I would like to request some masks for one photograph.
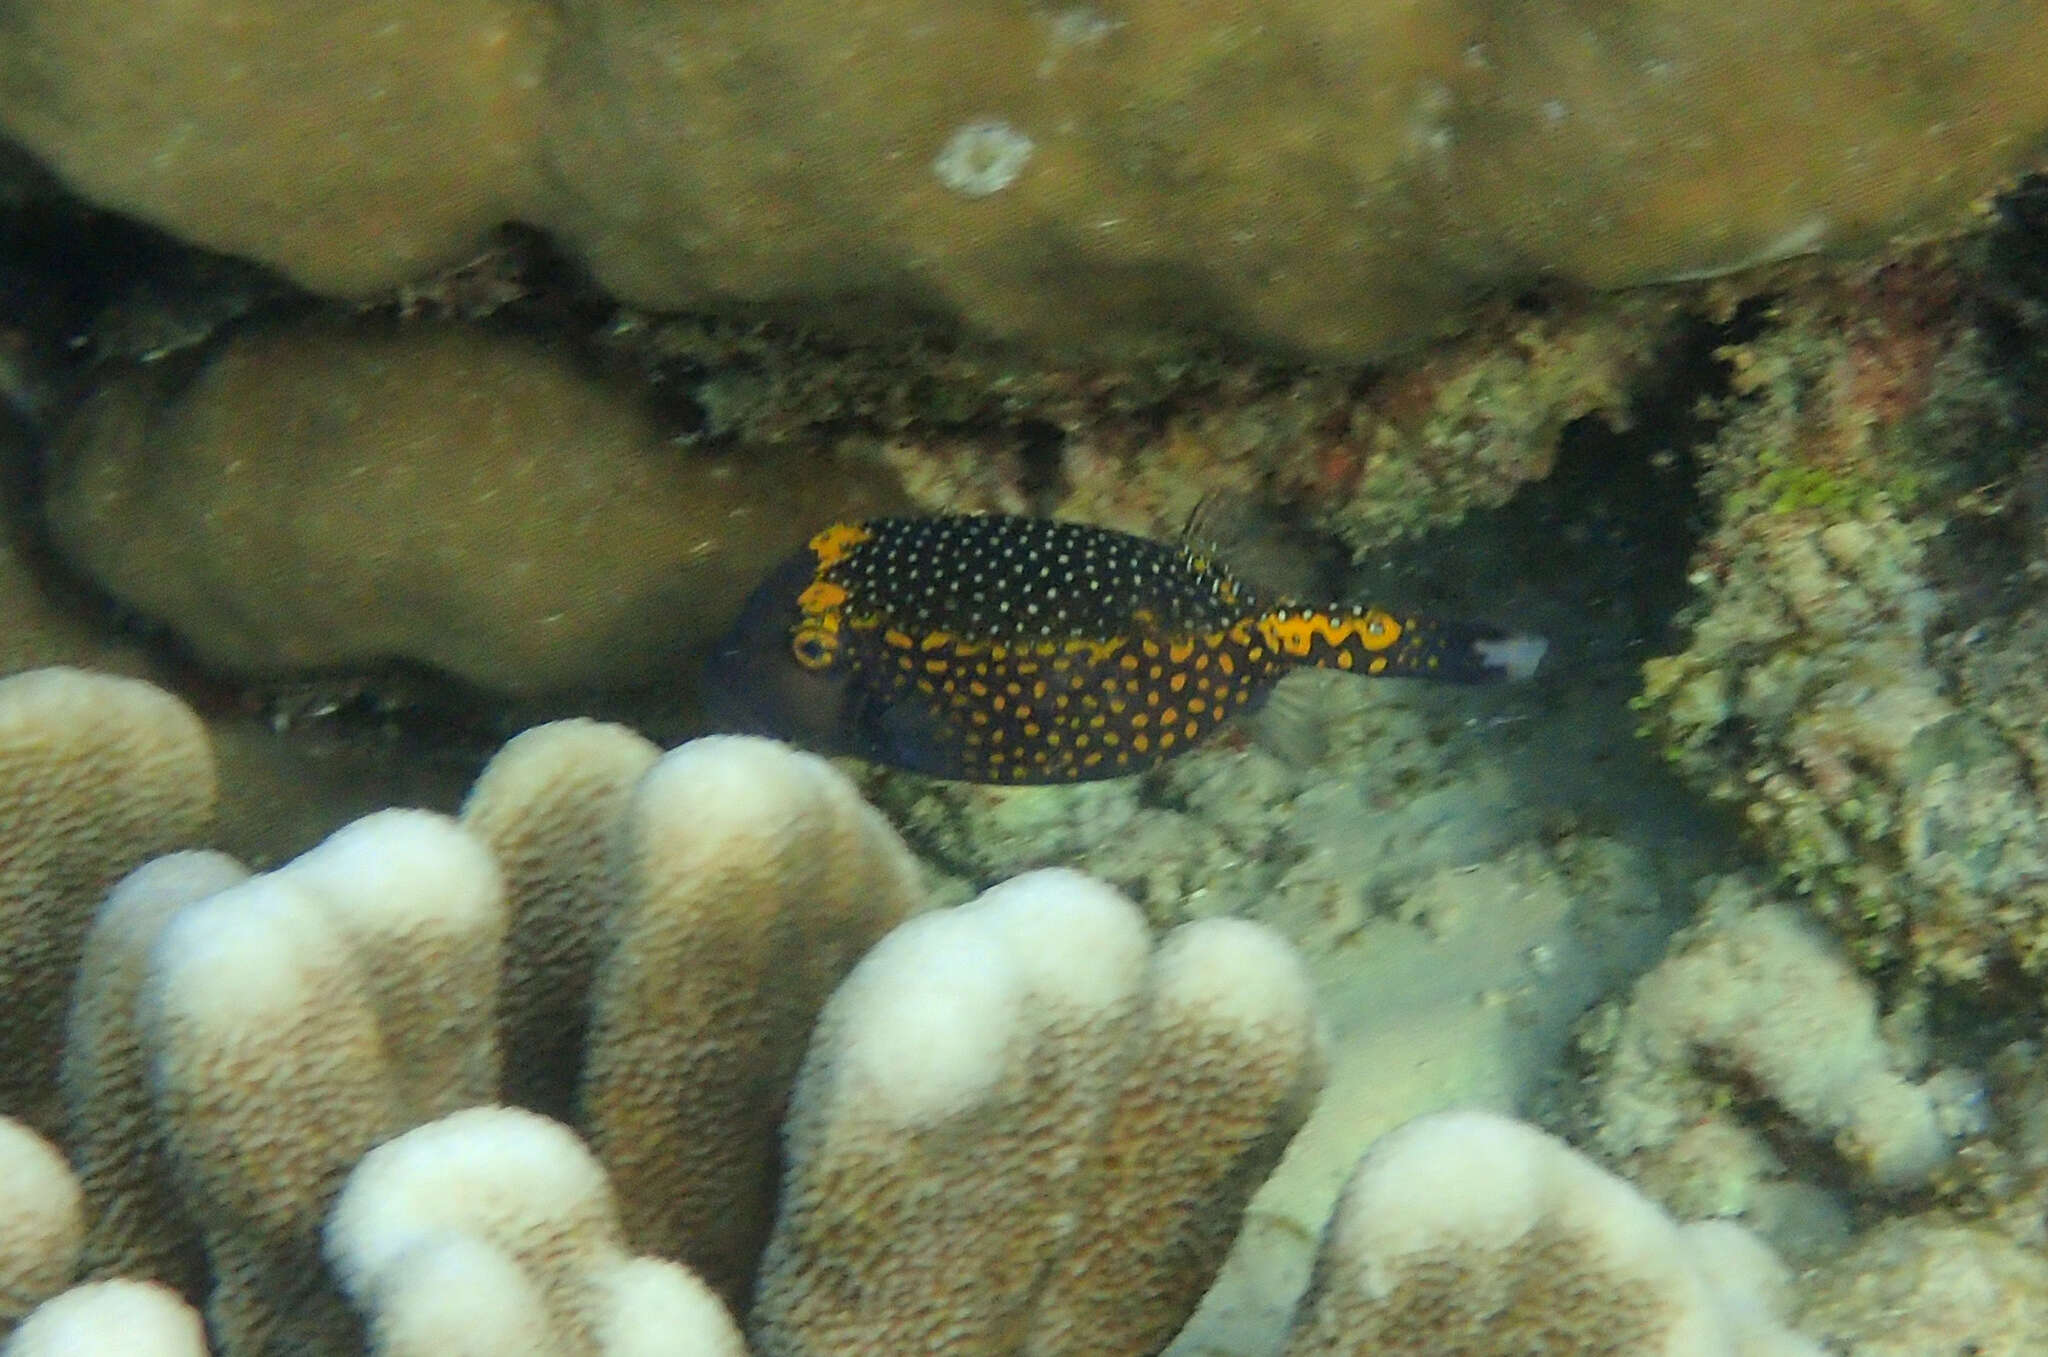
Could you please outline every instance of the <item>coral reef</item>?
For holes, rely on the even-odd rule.
[[[303,878],[297,863],[207,896],[170,915],[147,945],[146,976],[133,1015],[167,1152],[187,1214],[203,1235],[213,1285],[206,1304],[210,1326],[230,1354],[351,1353],[362,1340],[318,1263],[320,1226],[342,1175],[374,1144],[441,1111],[490,1099],[497,1073],[493,995],[506,916],[496,871],[483,850],[448,822],[425,812],[386,812],[344,830],[312,853]],[[96,1115],[89,1103],[73,1111],[86,1124]]]
[[[1154,2],[1022,12],[897,2],[877,10],[785,0],[733,25],[722,13],[648,0],[589,1],[564,16],[529,0],[465,0],[422,17],[389,0],[339,13],[305,0],[237,0],[202,21],[131,0],[91,8],[40,0],[11,8],[0,65],[0,124],[92,200],[148,218],[194,241],[275,264],[316,290],[355,297],[387,290],[475,254],[492,223],[520,219],[558,236],[621,298],[653,307],[791,303],[872,326],[945,313],[992,333],[1099,346],[1205,325],[1308,350],[1368,353],[1439,330],[1477,293],[1546,275],[1601,287],[1691,276],[1820,248],[1856,248],[1953,220],[1961,205],[2011,171],[2048,122],[2036,72],[2048,57],[2048,22],[2023,6],[1908,9],[1876,0],[1793,14],[1754,0],[1706,11],[1587,18],[1435,0],[1395,14],[1299,0],[1261,28]]]
[[[55,541],[74,563],[138,610],[170,626],[201,660],[233,672],[266,674],[399,659],[430,665],[490,689],[518,693],[647,682],[688,670],[690,653],[722,629],[751,585],[820,519],[889,502],[877,479],[812,466],[799,454],[688,461],[673,454],[635,398],[531,341],[431,325],[396,331],[317,324],[236,336],[181,388],[158,366],[103,384],[67,428],[52,473],[46,513]]]
[[[1968,1353],[1978,1357],[2020,1357],[2038,1350],[2042,1334],[2048,1333],[2048,1262],[2039,1251],[1992,1231],[1934,1218],[1914,1217],[1882,1224],[1802,1280],[1798,1315],[1801,1328],[1844,1357],[1921,1357],[1933,1353]]]
[[[1986,985],[2014,961],[2033,972],[2048,968],[2048,838],[2039,804],[2038,590],[2028,583],[2034,425],[2020,376],[2030,360],[2004,355],[1983,318],[1999,272],[1967,258],[1920,254],[1848,278],[1789,278],[1785,294],[1735,317],[1736,338],[1721,351],[1734,377],[1721,428],[1701,453],[1715,521],[1696,558],[1684,648],[1646,664],[1642,708],[1675,767],[1711,795],[1737,804],[1752,833],[1868,969],[1901,962],[1915,978]]]
[[[92,180],[92,196],[166,225],[210,218],[211,229],[183,232],[343,291],[386,286],[442,261],[506,217],[532,169],[533,94],[540,59],[530,6],[462,3],[422,13],[397,0],[339,10],[313,3],[239,2],[201,14],[131,9],[90,24],[54,5],[9,14],[6,69],[0,72],[9,132],[77,181]],[[151,51],[184,53],[184,60],[155,66],[147,84],[137,84]]]
[[[1981,1098],[1982,1082],[1956,1070],[1913,1082],[1900,1073],[1915,1062],[1880,1030],[1876,994],[1831,942],[1789,905],[1766,898],[1751,882],[1725,877],[1707,893],[1700,921],[1674,940],[1665,959],[1637,983],[1630,998],[1588,1019],[1579,1041],[1600,1068],[1591,1139],[1601,1152],[1627,1162],[1634,1178],[1673,1183],[1693,1180],[1699,1168],[1687,1155],[1708,1142],[1710,1124],[1732,1119],[1730,1088],[1764,1100],[1816,1145],[1830,1147],[1847,1169],[1877,1187],[1897,1189],[1922,1184],[1953,1155],[1960,1133],[1979,1130],[1965,1110]],[[1673,1204],[1732,1215],[1749,1207],[1741,1188],[1721,1180],[1721,1200]],[[1774,1158],[1752,1131],[1749,1157],[1761,1166]],[[1783,1146],[1791,1139],[1782,1127],[1776,1139]]]
[[[255,877],[216,852],[156,857],[115,887],[84,946],[63,1071],[82,1189],[41,1146],[71,1223],[23,1269],[19,1310],[62,1284],[89,1224],[88,1272],[165,1279],[205,1295],[210,1331],[227,1357],[444,1351],[552,1354],[743,1350],[713,1291],[675,1263],[627,1256],[636,1227],[667,1257],[700,1256],[744,1300],[779,1116],[817,1005],[869,942],[915,904],[919,874],[884,822],[822,760],[744,737],[705,739],[656,759],[626,731],[577,721],[528,733],[479,783],[469,821],[509,845],[510,878],[470,832],[429,811],[366,816],[281,868]],[[1163,1347],[1216,1271],[1247,1200],[1305,1115],[1317,1085],[1316,1023],[1301,961],[1271,932],[1234,919],[1189,924],[1153,951],[1136,909],[1098,882],[1054,871],[1018,879],[969,906],[904,923],[837,989],[794,1095],[789,1180],[757,1323],[798,1347],[869,1321],[904,1258],[920,1256],[955,1280],[962,1303],[1003,1310],[982,1349],[1119,1353]],[[608,920],[597,940],[570,940],[589,1009],[579,1106],[599,1153],[534,1113],[486,1108],[498,1088],[501,975],[535,984],[563,959],[560,910],[566,894]],[[812,1257],[853,1246],[837,1225],[854,1207],[894,1224],[874,1238],[861,1303],[819,1284],[837,1269]],[[91,1285],[53,1304],[38,1333],[117,1303]],[[958,1179],[961,1219],[933,1207],[929,1175]],[[998,1231],[981,1209],[990,1191],[1014,1198]],[[5,1218],[24,1238],[43,1215],[23,1207]],[[508,933],[535,953],[515,964],[501,954]]]
[[[744,1294],[766,1236],[778,1172],[775,1131],[818,1009],[862,953],[923,901],[920,870],[891,827],[825,761],[758,738],[708,736],[664,755],[639,781],[616,831],[605,948],[591,979],[587,1049],[578,1096],[579,1119],[621,1192],[626,1240],[636,1249],[683,1259],[732,1299]]]
[[[1784,1328],[1771,1313],[1783,1308],[1783,1272],[1768,1250],[1738,1227],[1718,1223],[1681,1227],[1627,1185],[1543,1133],[1508,1119],[1473,1112],[1421,1118],[1377,1142],[1348,1182],[1323,1242],[1314,1283],[1283,1354],[1288,1357],[1361,1353],[1511,1355],[1550,1351],[1617,1357],[1820,1357],[1821,1349]]]
[[[232,858],[216,852],[188,851],[155,857],[120,881],[101,905],[85,942],[65,1031],[61,1083],[70,1116],[66,1144],[92,1210],[81,1259],[82,1275],[98,1278],[126,1273],[154,1278],[192,1295],[201,1294],[205,1259],[176,1188],[150,1086],[149,1064],[134,1017],[148,974],[148,952],[159,932],[179,910],[248,880],[248,872]]]
[[[913,907],[922,889],[916,865],[881,819],[823,761],[754,739],[705,740],[659,760],[638,736],[585,721],[530,732],[479,782],[471,822],[508,849],[512,897],[489,848],[449,819],[424,811],[383,811],[352,823],[280,869],[254,878],[219,853],[177,853],[151,860],[116,886],[72,961],[78,981],[65,1043],[43,1025],[30,1053],[52,1058],[61,1046],[70,1143],[83,1180],[86,1275],[155,1277],[207,1298],[210,1325],[228,1354],[356,1352],[359,1328],[318,1263],[320,1226],[343,1176],[378,1142],[448,1111],[494,1100],[500,1084],[498,995],[507,976],[517,1035],[549,1004],[587,1007],[585,1052],[540,1083],[560,1093],[585,1075],[576,1105],[633,1202],[627,1226],[703,1263],[740,1297],[772,1215],[775,1127],[816,1007],[861,950]],[[52,823],[25,816],[15,829],[60,843],[95,873],[130,847],[94,836],[89,803]],[[79,745],[85,771],[128,733],[102,703],[39,711],[42,745],[63,746],[73,717],[103,722],[102,739]],[[8,680],[11,689],[100,684],[131,705],[182,707],[143,684],[55,670]],[[674,1309],[651,1272],[611,1269],[589,1285],[640,1305]],[[7,797],[25,802],[50,790],[44,771],[26,757],[8,769]],[[110,810],[140,824],[161,799],[146,778]],[[566,908],[590,921],[565,951],[559,928]],[[17,859],[45,862],[51,844],[23,837]],[[617,753],[608,769],[590,766],[593,748]],[[29,1278],[25,1301],[52,1288]],[[566,991],[539,1002],[538,983]]]
[[[521,1059],[504,1071],[506,1099],[560,1118],[570,1116],[588,1018],[588,996],[605,944],[605,904],[612,892],[618,833],[635,787],[661,754],[657,746],[622,726],[573,718],[543,725],[517,735],[491,758],[470,790],[460,813],[463,826],[490,848],[504,876],[511,918],[500,990],[501,1046],[521,1053]]]

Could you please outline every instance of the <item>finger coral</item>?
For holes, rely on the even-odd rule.
[[[461,823],[491,849],[504,877],[510,918],[499,1006],[502,1048],[519,1054],[504,1070],[507,1100],[563,1119],[570,1115],[588,1015],[588,999],[614,897],[613,877],[621,827],[633,788],[661,753],[657,746],[624,727],[584,719],[547,723],[517,735],[492,757],[462,805]]]
[[[1299,956],[1276,933],[1243,919],[1221,918],[1188,924],[1166,935],[1153,954],[1144,1005],[1123,1078],[1080,1173],[1079,1199],[1088,1204],[1065,1257],[1055,1266],[1036,1302],[1025,1352],[1043,1357],[1123,1357],[1162,1350],[1201,1298],[1228,1251],[1247,1203],[1307,1116],[1323,1075],[1310,985]]]
[[[99,1354],[121,1353],[123,1357],[208,1357],[200,1317],[172,1291],[152,1283],[111,1279],[75,1287],[40,1305],[0,1348],[5,1357],[95,1357]]]
[[[212,754],[198,718],[176,698],[144,682],[54,667],[0,679],[0,1110],[52,1125],[60,1030],[69,988],[94,911],[112,883],[148,857],[187,845],[205,828],[212,814],[216,791]]]
[[[625,1253],[614,1195],[601,1166],[568,1129],[530,1112],[478,1106],[418,1127],[370,1151],[352,1171],[326,1226],[326,1252],[350,1297],[365,1312],[375,1357],[510,1357],[517,1353],[541,1357],[744,1357],[744,1344],[722,1306],[701,1281],[682,1267]]]
[[[163,1128],[151,1096],[148,1055],[135,1013],[148,972],[149,951],[168,920],[182,908],[248,880],[248,871],[224,854],[182,851],[150,860],[119,882],[99,910],[85,944],[65,1036],[62,1077],[69,1145],[91,1210],[81,1266],[86,1277],[134,1276],[159,1280],[189,1294],[202,1294],[204,1263],[165,1155]]]
[[[500,881],[486,852],[451,822],[426,812],[390,811],[359,820],[298,861],[190,904],[171,915],[151,944],[135,1014],[170,1163],[188,1212],[201,1229],[214,1282],[207,1317],[230,1355],[349,1353],[358,1341],[353,1324],[319,1266],[319,1228],[342,1177],[371,1146],[447,1107],[488,1100],[496,1085],[493,995],[504,923]]]
[[[1309,1295],[1298,1313],[1282,1357],[1429,1357],[1453,1350],[1471,1357],[1522,1357],[1533,1352],[1567,1352],[1587,1357],[1818,1357],[1821,1351],[1773,1321],[1769,1308],[1782,1279],[1764,1247],[1734,1226],[1681,1227],[1625,1183],[1534,1128],[1490,1113],[1445,1113],[1417,1119],[1377,1141],[1350,1177],[1326,1232]]]
[[[621,824],[611,918],[593,986],[578,1115],[622,1197],[627,1238],[637,1250],[685,1259],[730,1297],[742,1294],[766,1235],[775,1185],[774,1133],[818,1008],[862,952],[921,903],[921,880],[915,861],[889,826],[827,762],[764,739],[709,736],[666,754],[636,785]]]
[[[1027,874],[960,908],[921,915],[922,870],[888,824],[828,762],[761,739],[714,736],[661,755],[628,731],[579,720],[528,732],[485,771],[460,822],[426,811],[378,811],[258,876],[218,852],[172,852],[139,866],[111,890],[80,947],[60,1081],[79,1181],[50,1146],[28,1138],[38,1169],[0,1172],[0,1246],[10,1318],[87,1274],[22,1331],[40,1343],[87,1342],[113,1322],[181,1357],[198,1350],[194,1319],[148,1282],[204,1298],[208,1332],[224,1357],[744,1357],[726,1302],[749,1295],[784,1160],[783,1204],[753,1317],[770,1354],[903,1352],[941,1341],[964,1356],[1124,1357],[1163,1349],[1215,1275],[1248,1201],[1306,1115],[1323,1067],[1303,963],[1274,933],[1233,918],[1188,924],[1153,947],[1137,908],[1108,887],[1066,870]],[[592,1141],[532,1111],[498,1106],[502,1064],[546,1005],[587,1013],[575,1069],[555,1073]]]
[[[1152,957],[1136,909],[1103,885],[1053,869],[1018,877],[958,909],[918,917],[891,933],[849,976],[825,1008],[796,1089],[786,1133],[790,1166],[751,1321],[758,1347],[768,1357],[948,1350],[979,1353],[1157,1351],[1173,1334],[1221,1260],[1215,1240],[1233,1232],[1244,1203],[1304,1114],[1318,1065],[1305,981],[1287,949],[1247,925],[1192,925]]]
[[[0,1116],[0,1329],[65,1286],[76,1265],[84,1230],[81,1189],[59,1150],[20,1122]]]

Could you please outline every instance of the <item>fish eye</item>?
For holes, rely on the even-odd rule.
[[[806,669],[817,670],[829,667],[835,660],[838,648],[837,640],[821,628],[804,627],[797,630],[791,641],[791,654],[798,664]]]

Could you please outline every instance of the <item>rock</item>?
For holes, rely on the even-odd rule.
[[[1434,0],[1398,7],[1295,0],[1258,18],[1157,0],[1019,8],[926,1],[772,0],[740,12],[667,0],[578,0],[555,11],[526,0],[465,0],[424,11],[389,0],[333,8],[302,0],[230,0],[190,19],[143,0],[22,0],[9,7],[0,52],[0,130],[32,148],[83,193],[205,244],[273,263],[315,290],[361,298],[462,259],[495,221],[518,218],[555,235],[623,300],[654,308],[792,305],[863,326],[949,313],[988,333],[1083,347],[1115,346],[1204,326],[1320,354],[1373,354],[1452,325],[1471,296],[1548,275],[1602,288],[1713,273],[1816,249],[1855,249],[1942,224],[2021,165],[2048,125],[2048,17],[2030,6],[1930,5],[1910,12],[1879,0],[1788,10],[1763,0],[1566,15],[1552,8]]]
[[[787,451],[773,456],[691,457],[666,444],[635,398],[539,344],[440,326],[384,331],[320,324],[237,336],[181,391],[155,370],[102,387],[63,434],[49,491],[48,524],[61,551],[129,605],[172,628],[206,665],[252,676],[399,659],[431,666],[493,691],[528,695],[587,685],[633,685],[691,673],[690,653],[724,628],[760,575],[826,520],[875,508],[874,484]]]

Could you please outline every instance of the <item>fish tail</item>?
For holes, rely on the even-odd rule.
[[[1534,676],[1547,650],[1547,640],[1533,635],[1511,633],[1491,625],[1399,615],[1371,606],[1323,608],[1282,607],[1265,614],[1258,622],[1258,630],[1276,655],[1285,656],[1298,664],[1377,676],[1426,678],[1444,682],[1467,683],[1522,680]]]

